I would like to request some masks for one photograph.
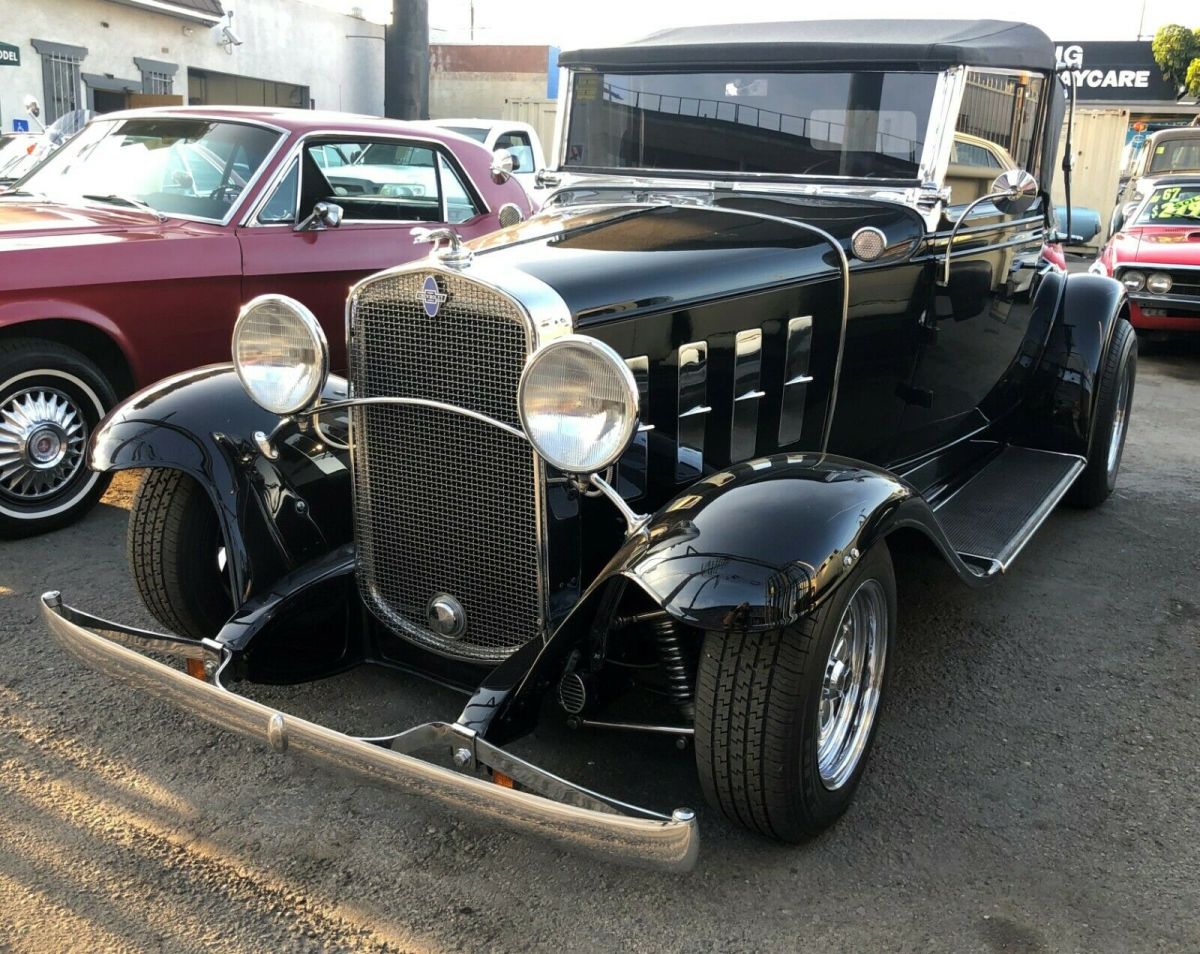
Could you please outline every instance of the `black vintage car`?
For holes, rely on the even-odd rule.
[[[969,586],[996,581],[1060,500],[1095,508],[1114,489],[1135,382],[1136,348],[1121,284],[1100,275],[1066,275],[1040,254],[1053,235],[1047,198],[1064,104],[1051,41],[1029,25],[987,21],[741,25],[671,30],[626,46],[566,54],[554,196],[537,218],[467,245],[442,231],[428,259],[378,274],[352,288],[347,305],[348,376],[327,375],[327,342],[303,305],[271,295],[246,304],[233,337],[233,364],[203,368],[144,390],[113,411],[92,442],[95,469],[149,468],[130,515],[129,554],[139,592],[171,636],[100,620],[45,595],[45,620],[67,648],[93,665],[214,722],[345,771],[573,846],[652,866],[688,868],[699,850],[694,812],[645,810],[575,785],[514,756],[506,745],[555,715],[581,728],[663,733],[690,742],[704,796],[731,819],[777,840],[799,841],[845,812],[865,766],[892,662],[897,599],[893,560],[928,546]],[[365,664],[394,667],[467,690],[462,712],[380,738],[353,738],[234,693],[237,681],[292,684]],[[991,181],[950,163],[955,133],[996,142],[1021,165]]]

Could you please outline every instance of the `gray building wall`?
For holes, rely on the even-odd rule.
[[[25,117],[21,101],[29,93],[44,103],[49,93],[44,87],[42,58],[31,43],[34,39],[88,49],[80,67],[81,73],[130,81],[141,87],[142,74],[134,58],[177,65],[172,92],[188,98],[188,67],[306,86],[317,108],[380,115],[383,109],[383,27],[295,0],[229,0],[225,6],[234,10],[233,28],[244,42],[227,53],[216,41],[210,25],[108,0],[0,0],[0,41],[20,47],[21,66],[0,66],[0,118],[4,131],[12,130],[12,119]]]

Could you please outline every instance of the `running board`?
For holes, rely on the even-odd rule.
[[[1009,445],[936,509],[937,516],[948,541],[964,562],[981,570],[981,576],[1005,571],[1069,489],[1087,462],[1082,457]]]

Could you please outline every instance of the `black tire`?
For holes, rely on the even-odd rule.
[[[1101,372],[1096,400],[1096,416],[1087,464],[1068,493],[1067,500],[1071,505],[1085,509],[1095,508],[1104,502],[1115,489],[1127,433],[1136,377],[1138,342],[1133,328],[1126,320],[1118,319]],[[1127,382],[1127,389],[1122,390],[1122,381]]]
[[[830,826],[846,811],[861,778],[878,725],[878,704],[849,774],[832,788],[823,780],[817,753],[823,685],[832,647],[850,603],[859,591],[875,593],[887,616],[882,622],[882,667],[877,703],[886,690],[896,617],[895,579],[887,545],[881,542],[872,547],[828,601],[816,613],[789,628],[756,634],[726,634],[711,632],[705,635],[697,679],[695,734],[696,762],[705,798],[732,820],[767,836],[785,842],[797,842]]]
[[[145,606],[165,627],[181,635],[200,638],[214,636],[233,612],[228,579],[218,563],[223,540],[216,513],[205,491],[193,478],[180,471],[158,469],[148,471],[134,496],[127,533],[127,552],[134,583]]]
[[[96,504],[112,480],[110,474],[99,474],[87,469],[86,450],[88,440],[102,417],[116,402],[115,390],[100,369],[80,352],[55,342],[23,338],[0,342],[0,423],[8,425],[0,431],[0,537],[17,538],[54,530],[76,521]],[[39,451],[52,456],[37,461],[33,455]]]

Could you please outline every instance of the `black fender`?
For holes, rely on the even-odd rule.
[[[1091,274],[1074,274],[1066,277],[1060,303],[1030,384],[1015,436],[1018,442],[1039,449],[1088,456],[1095,423],[1094,416],[1100,374],[1117,321],[1127,312],[1126,293],[1122,285],[1112,278]]]
[[[272,438],[277,458],[266,457],[253,440],[255,432],[272,433],[282,419],[252,402],[229,363],[204,367],[165,379],[141,391],[115,407],[99,425],[89,444],[89,466],[104,472],[138,468],[168,468],[181,470],[196,479],[210,496],[221,524],[234,600],[239,605],[303,563],[331,551],[351,538],[350,470],[347,452],[331,447],[312,429],[289,423]],[[345,380],[331,376],[323,397],[333,401],[345,397]]]
[[[904,479],[873,465],[834,455],[782,454],[739,464],[698,481],[657,512],[640,532],[631,534],[546,643],[530,642],[487,676],[459,720],[501,744],[532,729],[541,695],[559,675],[571,651],[596,627],[605,628],[605,598],[614,582],[636,585],[673,618],[697,629],[724,632],[757,632],[793,624],[827,600],[871,546],[897,530],[914,529],[927,536],[962,580],[977,586],[989,578],[965,565],[952,549],[927,502]]]

